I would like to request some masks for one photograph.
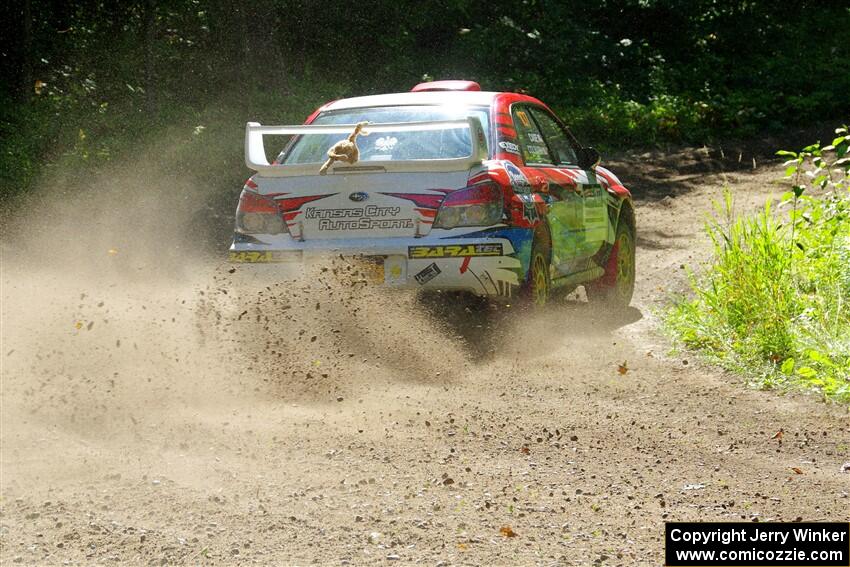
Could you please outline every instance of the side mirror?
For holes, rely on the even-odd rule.
[[[578,150],[577,155],[577,164],[582,169],[589,170],[594,168],[599,164],[601,157],[598,151],[591,147],[586,147]]]

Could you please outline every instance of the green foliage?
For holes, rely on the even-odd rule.
[[[761,385],[795,384],[822,392],[828,398],[850,404],[850,201],[850,136],[846,127],[836,129],[836,137],[829,146],[811,145],[798,152],[781,151],[777,154],[787,157],[785,176],[792,181],[792,190],[783,195],[780,206],[789,209],[784,217],[775,215],[769,201],[760,214],[752,218],[733,216],[731,193],[727,192],[725,202],[716,209],[719,215],[706,226],[714,248],[713,262],[702,275],[691,275],[692,298],[680,298],[667,314],[667,323],[686,346],[709,354],[729,367],[746,370],[760,377]]]
[[[678,142],[704,143],[717,136],[749,136],[761,131],[832,118],[846,119],[846,93],[850,91],[850,59],[844,56],[850,12],[846,2],[825,1],[810,7],[794,2],[688,0],[603,0],[597,3],[489,0],[342,3],[292,2],[285,0],[130,0],[123,2],[24,0],[9,5],[6,18],[0,19],[0,37],[9,39],[0,59],[0,199],[28,190],[43,167],[71,163],[83,171],[133,154],[137,143],[153,139],[175,126],[196,123],[208,113],[230,114],[237,123],[279,110],[307,112],[328,98],[408,89],[423,77],[477,79],[486,89],[523,91],[542,98],[566,118],[582,141],[611,148]]]
[[[592,107],[569,107],[562,109],[555,104],[555,109],[575,131],[605,148],[617,148],[653,145],[674,140],[679,141],[686,140],[695,141],[709,139],[711,132],[705,123],[707,106],[703,103],[689,101],[684,98],[672,95],[662,94],[645,103],[622,99],[616,94],[607,93],[600,85],[598,95],[594,97],[595,103]]]
[[[217,200],[216,194],[231,195],[238,192],[248,174],[242,158],[245,122],[250,119],[268,123],[300,123],[317,105],[316,101],[339,98],[338,87],[317,81],[305,82],[287,92],[277,89],[245,89],[237,93],[224,92],[206,104],[195,106],[182,100],[164,99],[157,102],[155,114],[144,113],[144,92],[98,104],[93,103],[100,99],[97,87],[87,94],[47,89],[27,106],[0,103],[0,136],[6,149],[0,157],[0,201],[8,201],[25,194],[42,175],[58,172],[71,186],[116,162],[125,163],[148,151],[158,151],[163,170],[178,172],[210,187],[211,202]]]

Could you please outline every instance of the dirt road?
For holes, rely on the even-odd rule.
[[[757,206],[769,192],[780,193],[775,166],[724,173],[730,166],[696,151],[665,157],[647,154],[613,166],[636,191],[639,232],[638,287],[633,309],[618,321],[604,320],[578,300],[518,321],[509,307],[480,316],[433,313],[413,297],[345,285],[330,269],[314,279],[268,285],[218,262],[198,260],[191,247],[174,243],[174,222],[161,211],[183,208],[125,191],[120,205],[98,198],[38,211],[48,218],[4,239],[3,273],[0,563],[6,564],[186,564],[661,565],[665,520],[849,520],[850,476],[839,469],[850,457],[850,421],[847,410],[803,396],[750,390],[738,378],[671,351],[658,329],[657,312],[671,291],[684,288],[684,264],[697,263],[707,252],[702,219],[728,182],[742,211]],[[96,203],[102,208],[64,218]]]

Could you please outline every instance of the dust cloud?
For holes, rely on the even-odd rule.
[[[457,391],[456,410],[441,419],[452,428],[459,407],[479,415],[482,401],[507,386],[527,397],[525,382],[556,367],[568,377],[587,370],[583,353],[598,351],[609,339],[610,327],[576,306],[518,315],[516,305],[498,307],[449,295],[420,296],[366,285],[359,266],[337,257],[299,272],[277,266],[233,265],[226,262],[227,234],[232,203],[216,217],[202,187],[142,161],[129,168],[118,168],[79,184],[61,178],[44,180],[45,190],[22,203],[4,226],[2,245],[2,350],[2,415],[0,419],[0,495],[18,514],[56,502],[73,526],[83,526],[95,515],[136,526],[149,525],[149,513],[158,517],[161,542],[191,518],[218,514],[221,506],[268,506],[263,495],[323,483],[342,483],[353,470],[363,471],[381,455],[381,467],[406,467],[431,460],[419,434],[407,439],[396,435],[424,419],[436,420],[444,407],[428,405]],[[326,467],[326,459],[337,459],[344,442],[347,453],[361,454],[344,467]],[[172,509],[153,490],[180,500],[182,509]],[[122,556],[141,558],[130,544],[121,544]],[[410,463],[388,457],[388,450],[409,456]],[[92,554],[72,547],[73,554]]]
[[[201,238],[217,231],[203,226],[204,190],[151,164],[138,163],[74,184],[57,176],[40,183],[45,189],[21,204],[7,222],[2,244],[2,489],[23,492],[63,479],[97,477],[112,466],[144,468],[146,456],[195,442],[204,423],[232,419],[268,404],[299,403],[313,409],[371,389],[404,382],[437,384],[461,378],[470,361],[462,339],[448,327],[440,328],[415,296],[366,287],[355,265],[338,259],[304,273],[278,270],[278,266],[233,266],[224,261],[227,241],[209,243]]]

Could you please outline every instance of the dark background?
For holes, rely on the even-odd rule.
[[[850,5],[846,0],[810,2],[683,0],[511,1],[329,2],[266,0],[137,0],[125,2],[29,0],[3,3],[0,62],[0,187],[3,199],[27,193],[47,170],[77,179],[117,161],[160,153],[163,168],[185,172],[213,185],[235,184],[248,173],[240,164],[244,121],[300,123],[309,112],[327,100],[355,95],[405,90],[424,79],[462,78],[479,81],[485,90],[517,90],[542,98],[564,118],[582,141],[610,149],[706,143],[725,137],[755,137],[802,125],[850,119]]]

